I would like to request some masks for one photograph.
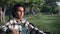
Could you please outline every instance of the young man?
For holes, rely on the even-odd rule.
[[[15,4],[13,7],[12,16],[13,14],[14,19],[10,20],[8,23],[3,26],[2,26],[4,31],[7,31],[9,28],[12,32],[12,34],[30,34],[30,29],[33,29],[38,30],[37,28],[36,28],[27,21],[24,19],[23,18],[25,10],[24,6],[19,4]],[[40,31],[42,34],[46,34],[44,32],[39,30],[39,33]]]

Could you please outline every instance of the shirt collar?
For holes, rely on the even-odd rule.
[[[26,20],[22,18],[21,23],[25,23],[26,21]],[[14,18],[14,23],[17,23],[16,18]]]

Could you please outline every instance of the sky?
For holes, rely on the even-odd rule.
[[[60,6],[60,2],[56,2],[58,6]]]

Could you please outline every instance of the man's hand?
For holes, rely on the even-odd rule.
[[[18,34],[15,28],[12,33],[13,34]]]

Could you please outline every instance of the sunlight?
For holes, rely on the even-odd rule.
[[[58,6],[60,6],[60,2],[56,2]]]

